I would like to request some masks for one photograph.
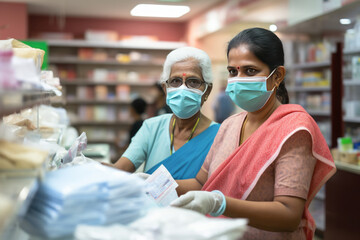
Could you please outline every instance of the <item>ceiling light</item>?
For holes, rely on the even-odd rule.
[[[130,12],[132,16],[151,17],[156,17],[173,18],[177,18],[182,16],[190,11],[190,8],[187,6],[167,5],[147,4],[139,4],[133,8]]]
[[[269,30],[273,32],[275,32],[277,30],[277,26],[275,24],[271,24],[269,27]]]
[[[344,25],[347,25],[351,23],[351,20],[346,18],[342,18],[341,20],[340,18],[340,23]]]

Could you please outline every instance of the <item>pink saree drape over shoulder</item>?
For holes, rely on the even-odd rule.
[[[299,131],[307,131],[311,135],[312,141],[312,154],[317,159],[310,186],[301,225],[304,229],[307,239],[312,239],[315,229],[315,224],[314,220],[308,211],[308,207],[313,198],[326,181],[334,174],[336,170],[334,162],[327,144],[316,123],[310,115],[299,105],[288,104],[279,106],[270,117],[242,144],[224,161],[215,170],[204,185],[202,190],[210,191],[215,190],[220,190],[227,196],[244,200],[247,198],[264,172],[275,160],[279,154],[282,147],[286,141],[294,134]]]

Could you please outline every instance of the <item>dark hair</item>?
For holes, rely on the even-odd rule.
[[[266,64],[269,68],[271,72],[279,66],[284,66],[284,55],[283,46],[281,40],[272,32],[268,30],[261,28],[250,28],[242,31],[238,34],[229,42],[227,50],[227,57],[229,57],[229,53],[231,49],[235,48],[242,44],[246,44],[251,52],[260,60]],[[281,103],[285,104],[289,103],[289,98],[288,93],[285,86],[285,80],[283,80],[276,91],[276,95],[278,99]]]
[[[140,114],[140,115],[144,113],[146,109],[147,105],[147,103],[142,98],[138,98],[134,100],[131,103],[132,108],[134,109],[136,113]]]

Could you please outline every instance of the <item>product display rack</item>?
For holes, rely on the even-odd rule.
[[[22,239],[23,232],[19,230],[19,219],[24,216],[38,188],[39,183],[37,182],[39,181],[37,177],[10,177],[8,178],[3,178],[0,182],[0,193],[1,195],[10,197],[14,204],[13,208],[10,210],[12,217],[6,220],[6,228],[0,231],[0,239],[15,240]]]
[[[9,209],[11,217],[5,220],[5,228],[0,229],[0,239],[14,240],[27,239],[27,236],[19,228],[19,219],[24,216],[38,188],[39,180],[43,175],[45,170],[43,168],[34,170],[31,169],[27,170],[14,170],[0,171],[0,196],[9,198],[12,202],[12,207]],[[0,118],[30,108],[43,104],[50,104],[52,101],[52,97],[56,95],[52,91],[34,90],[18,90],[12,89],[7,91],[1,90],[0,93]],[[59,142],[62,134],[58,134]]]
[[[344,71],[344,79],[343,83],[345,92],[345,95],[343,100],[343,104],[345,108],[345,114],[343,120],[345,124],[345,128],[348,129],[356,128],[360,128],[360,73],[358,77],[354,77]],[[351,65],[351,58],[354,57],[360,58],[360,49],[354,50],[347,50],[345,48],[343,52],[345,63],[350,66],[350,70],[355,67]],[[357,104],[356,106],[347,105],[350,100],[355,100]],[[351,113],[349,112],[350,108],[352,109]]]
[[[318,122],[319,126],[323,133],[329,146],[331,145],[331,134],[330,129],[331,121],[330,123],[331,112],[330,108],[331,100],[331,96],[328,103],[329,105],[324,106],[317,103],[315,107],[311,105],[308,99],[315,96],[319,99],[325,94],[330,97],[331,93],[331,85],[319,86],[301,86],[297,85],[302,80],[298,81],[297,72],[301,72],[305,74],[312,71],[323,72],[327,70],[329,71],[331,66],[331,61],[322,61],[320,62],[312,62],[296,63],[289,66],[286,68],[289,70],[290,80],[289,78],[290,84],[287,88],[289,95],[291,103],[296,103],[302,105],[311,116]],[[330,82],[330,78],[326,80]]]
[[[54,92],[50,91],[36,90],[0,90],[0,118],[13,113],[18,112],[24,109],[33,107],[42,104],[49,104],[51,100],[49,99],[54,96],[55,96]]]
[[[159,80],[163,63],[167,54],[172,50],[186,45],[181,42],[163,42],[159,41],[149,42],[134,42],[129,41],[113,42],[107,42],[76,40],[49,40],[49,65],[57,71],[63,88],[65,108],[75,117],[71,118],[71,123],[79,132],[86,131],[89,142],[106,143],[111,144],[111,161],[115,161],[121,156],[128,142],[128,134],[131,124],[129,106],[132,100],[137,97],[141,97],[149,104],[153,104],[154,98],[151,94],[151,87]],[[98,73],[106,75],[99,77]]]
[[[296,86],[295,82],[297,81],[295,76],[297,71],[323,71],[323,69],[330,69],[331,65],[331,61],[325,61],[321,62],[310,62],[300,63],[294,64],[288,67],[290,74],[290,83],[287,87],[291,103],[296,103],[302,105],[306,110],[318,123],[322,131],[327,131],[331,130],[330,123],[326,125],[326,122],[330,121],[331,113],[331,109],[316,109],[309,107],[305,100],[301,101],[300,97],[308,96],[326,93],[330,95],[331,91],[331,86]],[[310,205],[309,209],[313,216],[317,225],[316,235],[323,236],[325,229],[325,187],[323,187],[317,194]],[[331,145],[331,140],[330,136],[323,133],[329,146]],[[324,123],[322,121],[327,121]],[[324,124],[323,126],[320,124]]]
[[[353,124],[358,124],[359,118],[343,116],[343,111],[347,110],[343,103],[345,90],[348,87],[353,88],[358,86],[358,83],[343,74],[344,70],[344,64],[343,57],[352,54],[359,54],[359,51],[343,51],[343,41],[345,31],[354,27],[355,21],[359,15],[360,9],[360,1],[350,1],[340,8],[330,11],[287,28],[279,31],[289,34],[304,34],[311,37],[321,38],[325,36],[334,37],[336,45],[330,59],[331,65],[331,109],[330,113],[331,123],[331,147],[335,148],[337,145],[337,138],[344,136],[344,125]],[[360,200],[360,189],[358,183],[360,179],[359,167],[354,165],[338,162],[335,158],[337,170],[336,174],[326,183],[325,189],[320,191],[315,198],[310,206],[312,214],[317,224],[316,234],[330,240],[334,239],[357,239],[360,233],[357,226],[358,221],[353,221],[360,213],[360,208],[358,204]],[[341,25],[338,20],[342,18],[346,18],[351,19],[351,24],[347,25]],[[324,220],[320,227],[319,220]]]

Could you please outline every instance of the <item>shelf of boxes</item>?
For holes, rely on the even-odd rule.
[[[155,98],[150,89],[160,78],[163,63],[168,53],[172,50],[186,45],[181,42],[136,42],[132,41],[112,42],[95,42],[79,40],[53,40],[48,41],[49,49],[49,64],[59,77],[64,90],[64,99],[67,111],[73,116],[71,124],[75,126],[79,132],[86,131],[89,142],[95,141],[99,143],[104,142],[112,144],[112,160],[118,159],[121,155],[128,140],[128,134],[131,124],[129,109],[131,101],[137,97],[141,97],[148,103],[153,103]]]
[[[98,60],[84,59],[80,59],[76,57],[49,57],[49,61],[53,64],[84,64],[89,65],[87,64],[100,65],[105,65],[126,66],[147,66],[160,67],[163,65],[160,63],[156,63],[144,61],[128,62],[130,63],[123,62],[123,63],[118,61],[114,59]]]
[[[39,181],[44,173],[45,167],[40,168],[28,169],[22,169],[0,170],[0,201],[3,206],[9,205],[7,208],[6,216],[11,216],[6,218],[2,224],[4,228],[0,229],[0,239],[22,239],[25,235],[19,228],[19,219],[24,216],[38,188]],[[6,90],[0,90],[0,118],[19,112],[26,109],[35,107],[42,104],[48,104],[52,103],[52,97],[56,94],[52,91],[48,91],[32,89],[27,90],[23,89],[10,89]],[[61,141],[62,133],[56,135],[56,142]]]
[[[290,70],[299,70],[303,69],[303,70],[307,69],[322,68],[326,67],[330,67],[331,63],[328,61],[324,61],[322,62],[307,62],[294,64],[290,66],[289,67]]]
[[[61,84],[66,86],[67,85],[73,85],[78,86],[87,85],[91,86],[98,85],[115,86],[119,85],[119,82],[99,82],[92,79],[77,79],[69,80],[63,79],[62,81],[61,79]],[[127,85],[137,87],[135,86],[142,87],[151,87],[152,85],[151,80],[143,82],[132,82],[122,81],[121,84],[125,84]]]
[[[329,87],[330,91],[326,88],[322,93],[330,92],[330,117],[324,116],[313,116],[319,125],[320,129],[325,129],[326,124],[320,126],[319,121],[324,121],[331,120],[327,124],[327,128],[332,130],[331,135],[331,146],[335,148],[337,137],[343,137],[343,122],[346,122],[345,126],[358,124],[358,116],[342,116],[342,110],[348,110],[345,102],[347,98],[342,98],[342,96],[348,96],[347,91],[350,89],[359,96],[359,85],[357,82],[360,78],[351,76],[352,68],[347,59],[349,56],[360,55],[359,35],[360,31],[355,31],[348,29],[358,25],[354,20],[359,19],[360,1],[342,1],[339,7],[296,24],[278,30],[283,34],[287,34],[297,41],[303,37],[304,41],[315,39],[315,41],[324,40],[329,40],[334,46],[327,49],[331,49],[327,58],[319,59],[321,63],[316,65],[306,64],[307,65],[298,64],[293,68],[289,68],[290,74],[302,67],[302,71],[316,67],[319,71],[321,67],[331,69],[329,80],[331,80],[327,86],[320,87]],[[326,184],[326,192],[325,197],[322,197],[321,190],[314,199],[309,209],[315,220],[317,228],[315,233],[326,239],[337,239],[342,238],[353,239],[360,235],[356,224],[353,224],[352,216],[358,211],[357,204],[359,198],[352,193],[358,192],[357,178],[354,173],[359,173],[358,168],[354,171],[353,166],[344,166],[347,164],[335,162],[337,168],[337,172]],[[297,55],[296,49],[291,45],[295,41],[289,41],[288,62],[305,62],[295,60],[300,55],[304,57],[307,53],[307,49],[303,48],[302,53]],[[302,89],[299,91],[288,91],[292,96],[291,102],[299,103],[293,95],[310,94],[315,94],[321,91],[316,90],[304,91]],[[347,25],[338,24],[340,19],[345,17],[351,20],[351,24]],[[306,87],[304,86],[295,84],[295,76],[294,74],[286,78],[292,80],[293,86],[298,87]],[[345,39],[342,37],[346,31]],[[344,41],[344,49],[341,48]],[[327,63],[331,58],[331,64]],[[340,194],[343,198],[339,199]],[[309,111],[312,114],[316,113]]]
[[[50,97],[56,96],[53,91],[33,90],[0,90],[0,117],[1,117],[29,108],[42,104],[50,104]]]
[[[330,86],[326,86],[322,87],[321,86],[317,87],[308,87],[294,86],[290,86],[292,87],[287,87],[287,91],[290,92],[330,92],[331,90]]]

